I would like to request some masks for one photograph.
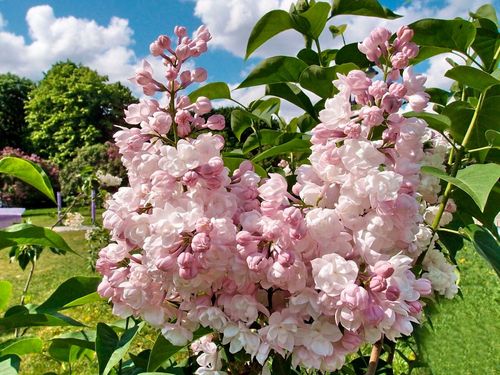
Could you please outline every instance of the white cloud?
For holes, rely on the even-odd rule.
[[[31,7],[26,14],[26,20],[29,30],[30,40],[5,30],[5,22],[0,15],[0,72],[10,72],[34,79],[41,79],[43,71],[47,71],[54,62],[67,59],[84,64],[109,76],[111,81],[124,81],[133,74],[137,59],[131,46],[134,42],[132,38],[133,32],[126,19],[113,17],[107,26],[98,25],[94,20],[82,19],[71,16],[67,17],[56,17],[51,7],[47,5]]]

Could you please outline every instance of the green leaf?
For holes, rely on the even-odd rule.
[[[286,30],[293,28],[293,23],[289,13],[283,10],[272,10],[264,15],[255,25],[250,35],[247,45],[245,59],[246,59],[259,47],[274,36]]]
[[[424,91],[430,95],[430,102],[438,104],[445,106],[448,102],[449,99],[451,95],[448,91],[442,89],[436,88],[429,88]]]
[[[418,56],[413,59],[411,59],[411,65],[415,65],[432,57],[440,54],[445,53],[451,52],[451,48],[446,48],[430,46],[420,46]]]
[[[335,38],[340,35],[344,34],[347,28],[347,24],[343,24],[338,26],[334,25],[331,25],[329,26],[329,30],[333,38]]]
[[[335,61],[337,65],[349,63],[353,63],[354,64],[361,69],[365,69],[375,64],[369,61],[363,53],[359,51],[357,43],[352,43],[346,45],[339,49],[335,57]]]
[[[434,19],[422,19],[408,25],[414,32],[413,42],[421,46],[428,46],[454,50],[462,52],[466,52],[474,40],[476,33],[476,29],[472,23],[461,19],[448,20]]]
[[[51,339],[52,342],[58,342],[63,343],[68,346],[77,346],[91,350],[95,350],[96,330],[80,330],[82,331],[64,333]]]
[[[96,332],[93,330],[84,330],[77,332],[70,332],[63,334],[51,339],[51,344],[48,349],[48,353],[54,358],[59,361],[68,362],[73,362],[85,355],[91,356],[93,351],[95,351],[95,342]]]
[[[257,65],[243,81],[238,87],[239,88],[251,87],[263,84],[267,84],[287,82],[298,82],[300,75],[303,70],[307,68],[307,64],[298,58],[287,56],[276,56],[264,60]]]
[[[18,356],[14,355],[8,355],[4,357],[0,357],[0,374],[5,375],[17,375],[19,370],[20,366],[21,359]]]
[[[41,167],[30,161],[14,157],[5,157],[0,160],[0,174],[6,174],[17,178],[32,186],[48,197],[55,203],[56,202],[52,186],[48,177]]]
[[[246,154],[259,147],[259,145],[265,146],[270,145],[274,145],[279,142],[280,138],[284,134],[280,131],[269,129],[263,129],[258,132],[258,136],[256,133],[251,134],[245,141],[242,147],[243,154]]]
[[[160,333],[157,338],[155,342],[151,351],[148,363],[147,370],[151,372],[155,371],[167,360],[173,355],[180,351],[185,346],[176,346],[171,343]]]
[[[83,326],[83,324],[67,316],[57,313],[31,313],[27,311],[21,311],[15,314],[7,315],[10,310],[9,309],[6,313],[4,318],[0,318],[0,332],[10,330],[15,328],[43,326],[43,327],[60,326]]]
[[[500,148],[500,132],[493,130],[490,129],[485,132],[485,136],[489,144],[490,145],[495,148]],[[1,309],[1,305],[0,303],[0,307]]]
[[[8,281],[4,280],[0,280],[0,310],[4,310],[8,305],[10,299],[12,295],[12,284]]]
[[[318,38],[322,32],[326,24],[329,14],[331,8],[329,4],[324,2],[318,2],[310,7],[308,10],[299,15],[304,18],[308,21],[309,25],[306,34],[314,39]]]
[[[469,12],[470,16],[476,19],[483,18],[487,19],[491,21],[496,25],[498,26],[498,20],[495,8],[492,4],[485,4],[481,6],[474,12]]]
[[[60,284],[50,297],[36,309],[39,312],[44,312],[57,311],[73,307],[100,300],[100,298],[96,297],[96,289],[101,280],[101,277],[91,277],[77,276],[69,279]]]
[[[310,150],[311,144],[309,140],[299,139],[292,139],[292,140],[283,144],[272,147],[269,149],[264,151],[252,159],[253,162],[258,162],[267,158],[282,154],[294,152],[309,152]]]
[[[11,354],[14,354],[20,356],[30,353],[39,353],[42,351],[43,341],[39,337],[33,336],[23,336],[15,338],[0,343],[0,357]]]
[[[297,106],[301,108],[311,115],[311,116],[316,117],[315,109],[311,102],[309,98],[297,85],[290,83],[276,83],[274,84],[266,85],[265,95],[270,95],[282,98]]]
[[[279,98],[268,98],[270,99],[256,101],[252,106],[252,111],[251,113],[261,120],[265,122],[271,127],[271,120],[273,114],[277,114],[279,110],[281,102]]]
[[[106,375],[112,370],[115,365],[117,365],[127,352],[131,343],[139,331],[141,330],[145,323],[142,322],[131,328],[126,330],[119,338],[113,329],[104,323],[99,322],[97,325],[96,336],[96,350],[99,367],[99,374]]]
[[[500,275],[500,245],[498,241],[493,237],[491,233],[484,228],[475,224],[471,224],[461,230],[468,238],[473,244],[476,250],[482,256],[490,263],[496,272],[499,277]]]
[[[484,211],[485,206],[492,188],[500,177],[500,165],[490,163],[488,164],[477,164],[471,165],[459,171],[456,177],[449,176],[446,173],[439,169],[432,167],[425,166],[421,168],[422,173],[433,175],[451,183],[461,189],[469,195],[479,207],[481,211]]]
[[[374,0],[334,0],[333,4],[332,13],[333,16],[344,14],[365,16],[382,18],[389,19],[393,19],[401,17],[400,15],[396,14],[389,9],[381,5],[378,1]]]
[[[474,110],[470,104],[466,102],[462,101],[456,101],[449,104],[443,109],[442,114],[450,119],[452,125],[450,129],[450,132],[456,142],[461,143],[466,133],[473,116]],[[475,148],[479,147],[472,143],[471,147]],[[472,138],[476,140],[476,137]]]
[[[298,52],[297,57],[309,65],[318,65],[320,64],[319,57],[318,53],[313,50],[309,48],[304,48]]]
[[[447,71],[444,76],[455,80],[466,86],[482,91],[495,84],[500,84],[500,81],[496,79],[489,74],[473,67],[469,66],[457,66]]]
[[[478,21],[483,26],[476,29],[476,36],[473,42],[471,48],[475,51],[482,61],[485,68],[489,72],[496,68],[494,62],[495,51],[497,50],[500,40],[500,36],[498,32],[496,24],[484,18]]]
[[[231,128],[234,134],[239,141],[241,140],[241,137],[246,130],[252,127],[254,121],[259,121],[258,117],[257,117],[250,113],[244,110],[237,109],[232,111],[231,116]]]
[[[297,118],[297,125],[303,134],[304,133],[308,131],[309,131],[319,123],[319,120],[316,119],[307,114],[303,114],[303,115]]]
[[[337,65],[330,67],[310,66],[305,69],[300,76],[300,85],[304,88],[318,95],[324,99],[332,97],[335,91],[332,81],[337,79],[337,73],[346,74],[352,70],[357,69],[357,65],[350,63],[347,64]]]
[[[195,102],[198,97],[203,96],[209,98],[210,100],[219,99],[231,99],[230,89],[226,83],[222,82],[212,82],[214,83],[209,83],[191,92],[188,96],[191,102]]]
[[[20,224],[15,224],[0,231],[0,249],[22,245],[38,245],[46,247],[56,248],[63,251],[74,253],[76,254],[59,234],[47,228],[41,227],[25,223]]]
[[[416,117],[425,120],[430,127],[442,133],[443,132],[451,127],[451,122],[449,118],[443,115],[425,112],[406,112],[403,117],[409,118]]]

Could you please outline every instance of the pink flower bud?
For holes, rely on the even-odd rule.
[[[157,39],[157,44],[163,49],[169,49],[171,46],[171,41],[169,37],[165,35],[160,35]]]
[[[151,43],[149,48],[150,50],[151,55],[155,56],[160,56],[163,52],[164,51],[159,44],[156,41]]]
[[[178,72],[176,68],[175,68],[170,64],[168,64],[166,70],[166,72],[165,76],[168,81],[173,81],[177,78],[178,74]]]
[[[343,348],[350,352],[354,352],[359,348],[363,341],[361,337],[357,333],[350,331],[346,330],[341,340],[341,344]]]
[[[387,84],[383,81],[374,81],[368,89],[368,93],[373,96],[375,100],[379,100],[386,94],[387,90]]]
[[[342,302],[346,304],[351,308],[357,308],[363,310],[368,305],[369,301],[369,297],[368,293],[364,288],[359,286],[355,284],[348,284],[345,288],[341,293],[341,297],[340,298]]]
[[[406,87],[403,84],[395,82],[396,83],[392,83],[389,87],[389,93],[394,96],[401,99],[402,98],[406,95],[407,91]]]
[[[192,171],[187,171],[182,178],[182,182],[187,186],[191,187],[195,186],[199,178],[198,174],[196,172]]]
[[[212,130],[223,130],[225,127],[225,120],[224,116],[219,114],[216,114],[209,117],[206,124],[209,129]]]
[[[180,75],[181,84],[185,87],[189,85],[192,81],[191,80],[191,72],[189,71],[183,71]]]
[[[428,279],[423,278],[417,279],[414,284],[414,289],[418,291],[421,295],[425,295],[423,296],[430,295],[432,292],[432,287],[431,283]]]
[[[377,27],[371,32],[370,36],[374,43],[380,45],[381,45],[388,41],[391,35],[391,33],[388,29],[381,27]]]
[[[211,241],[209,236],[205,233],[201,232],[196,234],[195,235],[192,240],[191,245],[193,251],[198,252],[203,252],[207,251],[210,247]]]
[[[206,42],[208,42],[211,38],[210,32],[209,31],[206,25],[202,25],[196,30],[195,34],[197,39],[200,39]]]
[[[377,293],[380,292],[381,292],[386,289],[387,285],[386,279],[380,276],[376,275],[370,281],[370,282],[369,286],[372,291]]]
[[[378,261],[374,266],[373,271],[379,276],[385,278],[389,278],[394,272],[394,268],[390,262],[382,261]]]
[[[175,25],[174,30],[175,35],[181,38],[185,37],[187,35],[187,31],[186,27],[182,26],[176,26]]]
[[[197,68],[192,71],[191,72],[191,80],[194,82],[202,82],[206,80],[207,78],[207,71],[203,68]]]
[[[182,62],[183,61],[187,59],[191,54],[191,52],[188,46],[183,44],[181,44],[176,47],[175,54],[178,60]]]
[[[401,103],[399,99],[392,95],[388,94],[387,94],[383,97],[382,102],[382,108],[388,113],[394,113],[398,111],[401,105]]]
[[[419,47],[414,43],[409,43],[403,47],[401,51],[405,56],[409,59],[415,58],[417,56],[419,52]]]
[[[395,285],[391,285],[387,288],[386,293],[386,298],[391,301],[395,301],[399,298],[400,294],[400,289]]]
[[[260,272],[267,269],[272,261],[271,261],[259,253],[254,253],[252,254],[247,256],[246,259],[247,264],[249,269],[256,272]]]
[[[384,316],[384,312],[382,308],[378,305],[374,303],[370,303],[368,307],[367,308],[363,310],[363,313],[367,322],[372,325],[376,325],[380,323],[383,320]]]
[[[172,268],[175,265],[177,257],[176,255],[170,255],[163,258],[158,259],[155,264],[158,269],[162,271],[166,272]]]
[[[406,25],[404,25],[399,28],[397,32],[397,38],[400,44],[405,44],[409,42],[413,38],[414,34],[413,30],[412,30]]]
[[[187,123],[179,123],[177,129],[178,136],[183,138],[187,136],[191,133],[191,127],[188,121]]]
[[[210,100],[206,97],[201,96],[197,98],[195,105],[195,112],[200,115],[206,114],[212,110],[212,106]]]
[[[418,315],[422,310],[422,304],[418,301],[409,301],[411,302],[407,302],[409,309],[410,314],[414,315]]]
[[[383,110],[375,106],[363,106],[359,112],[359,116],[362,120],[363,125],[369,126],[372,127],[380,125],[384,121]]]
[[[295,261],[295,256],[292,252],[285,250],[281,250],[278,255],[277,260],[283,267],[290,267]]]
[[[394,69],[402,69],[406,68],[409,64],[409,59],[407,55],[402,52],[397,52],[397,53],[391,56],[391,64]]]

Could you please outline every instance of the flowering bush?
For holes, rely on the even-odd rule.
[[[311,153],[307,162],[296,167],[293,188],[279,172],[261,179],[250,161],[243,161],[232,173],[225,167],[221,151],[225,141],[214,132],[225,129],[222,116],[201,117],[213,108],[208,97],[200,96],[193,102],[179,91],[208,77],[204,69],[182,70],[185,61],[206,51],[210,33],[202,25],[190,39],[185,28],[176,26],[177,46],[165,35],[151,44],[151,53],[164,59],[166,84],[155,80],[150,63],[144,62],[134,80],[148,96],[163,91],[168,106],[163,107],[154,99],[146,99],[126,109],[126,122],[139,126],[117,131],[115,138],[128,173],[130,187],[121,187],[108,204],[103,225],[111,231],[113,243],[102,250],[96,268],[105,277],[97,290],[112,302],[114,314],[124,317],[134,315],[161,329],[164,336],[176,346],[187,345],[200,325],[214,331],[213,341],[197,344],[199,369],[196,373],[224,368],[215,345],[227,345],[233,355],[242,350],[264,367],[270,355],[292,356],[292,365],[332,372],[342,367],[348,354],[355,353],[363,343],[375,343],[384,336],[391,340],[412,333],[414,323],[420,323],[425,299],[435,292],[451,298],[457,291],[455,269],[438,250],[431,250],[423,260],[424,275],[416,276],[413,270],[420,255],[428,249],[433,234],[423,220],[438,201],[439,180],[422,178],[419,167],[430,158],[440,167],[444,162],[443,137],[416,117],[405,118],[400,110],[405,103],[414,111],[423,111],[429,99],[424,86],[425,77],[415,73],[408,62],[419,54],[410,27],[401,27],[391,43],[391,31],[378,27],[358,47],[383,73],[383,80],[371,80],[364,71],[353,69],[332,82],[339,93],[325,102],[325,108],[319,112],[320,123],[311,129]]]
[[[37,208],[50,206],[50,201],[42,194],[35,189],[17,180],[6,176],[0,176],[0,201],[5,206]],[[5,147],[0,152],[0,158],[9,156],[21,158],[37,164],[46,172],[54,187],[58,188],[58,182],[59,170],[57,166],[42,158],[35,154],[30,154],[26,153],[21,150],[10,147]]]
[[[49,349],[50,356],[67,363],[95,349],[100,375],[123,371],[210,374],[277,374],[330,372],[375,374],[382,353],[384,370],[390,373],[394,357],[401,354],[410,373],[421,359],[403,354],[404,343],[428,314],[426,307],[458,293],[455,253],[467,244],[474,246],[500,275],[499,236],[493,220],[498,213],[498,130],[500,82],[493,73],[500,59],[495,9],[487,5],[470,14],[474,21],[425,19],[400,28],[394,33],[379,27],[362,41],[334,50],[320,48],[319,37],[329,19],[341,13],[389,18],[399,17],[375,1],[357,2],[338,0],[332,3],[298,0],[289,11],[274,10],[265,15],[252,30],[247,47],[247,56],[276,34],[292,28],[304,36],[306,47],[295,56],[276,56],[261,61],[238,88],[266,85],[266,97],[231,111],[231,134],[222,116],[212,111],[211,99],[232,99],[228,86],[220,81],[204,85],[184,96],[183,90],[208,78],[204,68],[188,69],[186,61],[205,52],[211,35],[203,25],[190,38],[185,27],[174,28],[175,40],[163,34],[149,46],[153,56],[163,59],[165,80],[156,79],[150,63],[144,62],[133,79],[149,97],[127,107],[125,121],[132,127],[119,130],[114,137],[131,186],[120,188],[107,203],[103,226],[110,231],[111,243],[100,251],[96,266],[103,279],[71,277],[40,305],[14,306],[0,321],[0,329],[39,326],[41,316],[51,325],[80,325],[59,311],[93,301],[97,292],[112,304],[114,313],[127,320],[114,326],[99,322],[95,329],[56,336]],[[466,66],[455,66],[445,74],[458,82],[450,92],[424,88],[425,78],[412,67],[424,58],[448,51],[464,57]],[[23,224],[0,231],[0,245],[24,244],[42,246],[52,244],[69,251],[66,243],[52,231]],[[154,346],[123,361],[123,357],[146,321],[160,331]],[[278,114],[282,98],[305,110],[303,115],[286,121]],[[20,177],[33,182],[55,200],[44,179]],[[0,172],[12,173],[13,160],[0,161]],[[333,38],[343,33],[346,26],[330,26]],[[315,105],[304,90],[311,91],[321,98]],[[232,137],[228,147],[221,133]]]

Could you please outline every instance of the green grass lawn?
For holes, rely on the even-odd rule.
[[[489,375],[500,374],[500,312],[499,308],[500,296],[500,286],[498,277],[487,263],[473,250],[468,249],[458,253],[457,258],[462,272],[460,282],[463,298],[457,297],[451,301],[444,301],[439,308],[439,312],[432,317],[434,332],[422,338],[426,360],[430,367],[424,370],[417,369],[413,374],[449,375],[454,374]],[[60,233],[68,243],[82,257],[71,254],[60,256],[47,251],[43,253],[38,263],[26,302],[39,303],[46,299],[61,282],[73,276],[92,274],[85,263],[86,243],[83,231]],[[58,363],[44,354],[24,356],[21,366],[21,374],[42,374],[51,371],[57,374],[70,374],[68,365]],[[17,264],[10,264],[6,249],[0,255],[0,278],[12,281],[14,292],[11,304],[18,303],[29,271],[22,272]],[[116,320],[111,314],[109,306],[103,302],[71,310],[71,316],[94,328],[98,321],[112,322]],[[48,226],[54,224],[58,217],[53,210],[29,210],[26,215],[34,224]],[[97,361],[83,359],[72,365],[72,374],[97,374]],[[131,351],[137,353],[143,348],[151,348],[154,337],[153,330],[147,330]],[[47,339],[69,329],[57,328],[42,328],[31,331]],[[87,213],[86,224],[90,222]]]

